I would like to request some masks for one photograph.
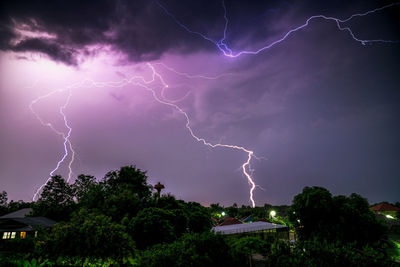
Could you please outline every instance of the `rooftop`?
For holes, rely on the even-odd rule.
[[[212,228],[214,232],[224,234],[233,234],[251,232],[266,230],[276,229],[281,228],[286,228],[286,226],[282,225],[275,224],[267,222],[258,221],[252,223],[234,224],[230,225],[218,226]]]
[[[32,209],[30,208],[24,208],[11,213],[9,213],[0,217],[0,219],[15,218],[23,218],[27,216],[28,214],[32,212]]]
[[[242,224],[242,222],[234,218],[230,217],[226,217],[222,220],[224,221],[218,225],[220,226],[233,225],[238,224]]]
[[[400,211],[400,208],[397,207],[388,203],[384,202],[385,203],[381,203],[374,206],[370,207],[371,210],[376,211]]]

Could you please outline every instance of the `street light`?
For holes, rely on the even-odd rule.
[[[270,216],[273,217],[277,216],[276,215],[276,212],[273,210],[270,211]]]

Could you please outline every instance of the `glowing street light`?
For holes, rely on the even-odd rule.
[[[276,211],[272,210],[271,212],[270,210],[270,215],[271,217],[275,217],[276,215]]]
[[[227,214],[224,212],[222,212],[221,215],[224,216]]]

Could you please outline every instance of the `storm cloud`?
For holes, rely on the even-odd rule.
[[[223,56],[214,43],[222,39],[225,24],[223,2],[229,19],[225,41],[234,51],[257,49],[280,38],[292,28],[303,24],[310,16],[319,14],[342,18],[389,4],[378,1],[344,1],[328,3],[321,1],[178,1],[2,1],[0,5],[0,125],[8,125],[0,131],[0,189],[8,191],[11,198],[29,200],[33,192],[46,178],[62,151],[61,139],[37,121],[28,108],[32,100],[51,91],[85,79],[108,81],[127,79],[133,75],[150,76],[149,61],[170,86],[162,91],[159,83],[154,87],[158,95],[176,102],[189,116],[194,133],[213,143],[220,142],[244,146],[262,158],[251,162],[255,181],[264,191],[257,187],[255,194],[256,203],[287,204],[305,186],[325,186],[335,194],[360,193],[371,201],[398,201],[399,192],[400,106],[399,43],[373,43],[364,45],[354,40],[348,32],[339,30],[334,22],[321,19],[312,20],[308,27],[291,34],[285,41],[257,55],[245,55],[234,59]],[[146,90],[130,85],[122,88],[93,88],[85,85],[73,91],[70,105],[65,111],[73,129],[71,140],[79,156],[73,167],[75,173],[91,174],[100,178],[109,170],[132,164],[147,171],[151,183],[161,182],[166,185],[166,191],[186,200],[192,200],[207,204],[214,202],[230,205],[234,202],[249,205],[248,184],[240,169],[247,153],[225,149],[211,149],[194,140],[185,127],[184,117],[177,110],[159,103]],[[400,5],[344,23],[342,27],[350,27],[360,39],[398,40]],[[58,129],[65,130],[58,108],[66,98],[65,93],[58,93],[36,104],[34,108],[45,120],[53,123]],[[197,74],[212,76],[217,79],[200,79]],[[64,164],[59,173],[65,177],[66,170]],[[29,54],[40,55],[39,59]]]
[[[117,51],[125,53],[130,61],[144,61],[157,59],[168,51],[180,54],[201,51],[211,51],[218,53],[214,44],[195,34],[191,34],[177,24],[182,23],[192,30],[202,34],[217,42],[222,38],[225,24],[222,1],[148,1],[144,0],[128,1],[99,0],[94,3],[90,1],[18,1],[2,1],[0,20],[0,49],[5,50],[38,52],[47,55],[52,59],[71,65],[78,65],[78,59],[90,55],[93,50],[99,49],[103,46],[108,46]],[[238,49],[249,48],[262,42],[267,42],[288,29],[287,25],[302,24],[309,15],[322,14],[329,16],[349,16],[350,12],[342,12],[359,7],[360,1],[349,1],[334,4],[320,3],[320,1],[307,1],[301,4],[294,1],[253,1],[249,3],[241,0],[225,1],[229,21],[226,41],[229,45]],[[375,6],[371,3],[363,3],[363,7]]]

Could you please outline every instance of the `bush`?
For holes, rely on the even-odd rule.
[[[37,250],[40,255],[46,255],[52,258],[56,255],[94,257],[112,257],[119,259],[132,255],[134,248],[134,243],[126,231],[126,226],[112,222],[111,218],[101,214],[91,213],[82,208],[78,213],[74,214],[71,220],[67,223],[63,223],[57,224],[48,235],[45,235],[43,242],[38,243]]]
[[[186,234],[178,240],[170,244],[156,245],[149,249],[143,252],[139,260],[139,266],[174,266],[179,267],[194,266],[192,267],[201,266],[229,266],[233,264],[233,259],[231,255],[231,251],[223,236],[206,232],[202,234]]]

